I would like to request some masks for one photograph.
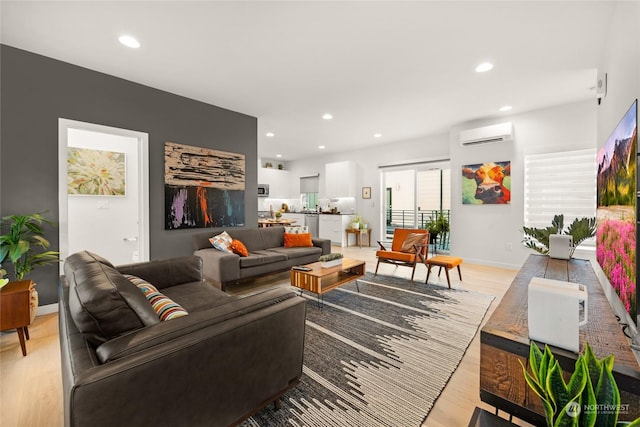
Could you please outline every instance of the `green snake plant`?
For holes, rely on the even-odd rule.
[[[548,427],[633,427],[640,426],[640,418],[630,422],[618,421],[618,417],[621,405],[619,391],[612,373],[614,362],[614,356],[610,355],[602,359],[597,359],[587,342],[584,353],[579,356],[575,364],[575,369],[568,382],[564,380],[561,367],[548,347],[542,352],[535,343],[531,341],[529,360],[530,373],[521,362],[525,379],[530,388],[541,398],[545,411],[546,423]]]

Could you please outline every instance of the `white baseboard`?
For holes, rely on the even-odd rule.
[[[53,303],[55,304],[51,304],[40,306],[39,305],[37,312],[37,316],[50,314],[53,313],[57,313],[58,311],[58,303]]]

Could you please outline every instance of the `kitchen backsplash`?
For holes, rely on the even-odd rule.
[[[270,207],[275,211],[282,208],[283,203],[287,205],[290,212],[301,212],[303,208],[300,198],[293,199],[273,198],[269,197],[263,198],[258,198],[258,211],[269,211]],[[343,197],[341,198],[324,199],[322,198],[318,200],[322,211],[328,211],[335,207],[340,212],[350,214],[355,213],[356,207],[356,202],[354,197]],[[315,210],[315,207],[310,207],[311,210]]]

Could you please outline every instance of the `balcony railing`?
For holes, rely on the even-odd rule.
[[[393,239],[394,228],[409,228],[426,229],[429,222],[436,219],[441,212],[450,225],[450,210],[421,210],[416,212],[412,210],[398,210],[386,209],[386,239],[390,241]],[[434,249],[444,251],[449,251],[449,232],[444,233],[439,233],[434,244]]]

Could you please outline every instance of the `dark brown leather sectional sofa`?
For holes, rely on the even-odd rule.
[[[66,258],[60,287],[59,314],[65,421],[65,426],[225,426],[234,425],[276,399],[284,392],[297,384],[302,372],[305,312],[305,300],[288,289],[273,289],[245,297],[230,296],[203,280],[201,259],[193,256],[115,267],[99,256],[85,251]],[[186,316],[162,322],[139,289],[124,277],[123,272],[145,279],[188,311]]]

